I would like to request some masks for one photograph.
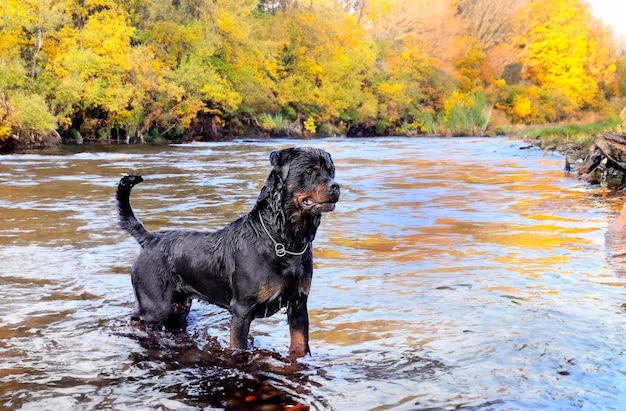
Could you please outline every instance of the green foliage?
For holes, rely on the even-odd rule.
[[[439,113],[439,126],[447,130],[453,135],[483,135],[489,123],[489,113],[490,109],[487,103],[484,93],[466,94],[453,93],[446,105],[445,110]]]
[[[618,126],[621,120],[618,116],[611,116],[605,120],[598,122],[585,124],[579,123],[574,123],[555,126],[535,126],[528,129],[526,137],[531,139],[540,140],[542,147],[548,149],[558,149],[563,150],[572,146],[577,148],[576,152],[582,157],[592,145],[594,140],[594,136],[600,135],[609,130],[615,130]]]
[[[616,62],[617,85],[619,96],[626,96],[626,56],[621,56]]]
[[[278,113],[273,115],[262,113],[257,118],[258,125],[264,130],[272,134],[277,135],[283,134],[288,122],[281,113]]]
[[[428,113],[422,112],[418,112],[415,117],[415,120],[411,124],[416,130],[418,134],[431,134],[435,133],[436,129],[436,124],[432,116]]]
[[[33,144],[37,145],[41,141],[48,138],[52,141],[56,141],[54,130],[57,126],[55,117],[51,114],[43,97],[35,94],[28,94],[21,92],[14,92],[9,97],[9,104],[11,107],[11,119],[10,123],[12,136],[22,143],[30,145]]]
[[[614,129],[618,125],[620,121],[619,117],[615,116],[600,122],[587,124],[573,123],[560,126],[540,127],[531,128],[528,133],[528,137],[532,139],[539,139],[543,140],[550,139],[556,139],[567,140],[580,137],[591,137],[601,134],[605,131]]]
[[[430,114],[423,112],[417,112],[413,117],[413,121],[409,122],[405,121],[397,128],[393,134],[397,135],[414,136],[422,134],[435,134],[437,130],[437,124],[434,118]]]

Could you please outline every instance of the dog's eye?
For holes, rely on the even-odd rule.
[[[308,169],[306,172],[307,175],[312,175],[314,172],[314,170],[312,169]]]

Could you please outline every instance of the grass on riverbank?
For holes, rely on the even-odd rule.
[[[605,132],[611,130],[616,130],[622,121],[619,116],[613,116],[598,122],[583,124],[576,123],[556,125],[527,126],[520,128],[513,128],[504,131],[510,136],[537,142],[544,150],[551,150],[563,152],[569,155],[579,153],[575,157],[584,157],[593,143],[595,136],[601,135]]]

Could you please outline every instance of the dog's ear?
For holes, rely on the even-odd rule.
[[[287,177],[289,171],[289,167],[292,159],[295,155],[296,149],[294,148],[289,148],[278,151],[275,151],[270,154],[270,162],[274,170],[281,179],[283,181],[285,181]]]
[[[328,165],[334,170],[335,167],[331,156],[329,153],[325,152],[325,160],[327,164]]]

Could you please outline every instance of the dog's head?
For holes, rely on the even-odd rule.
[[[270,156],[270,161],[273,167],[273,172],[282,183],[283,201],[290,201],[296,214],[311,214],[315,215],[327,212],[333,211],[340,196],[340,187],[335,181],[335,168],[330,154],[321,149],[306,147],[300,148],[290,148],[278,151],[272,152]]]

